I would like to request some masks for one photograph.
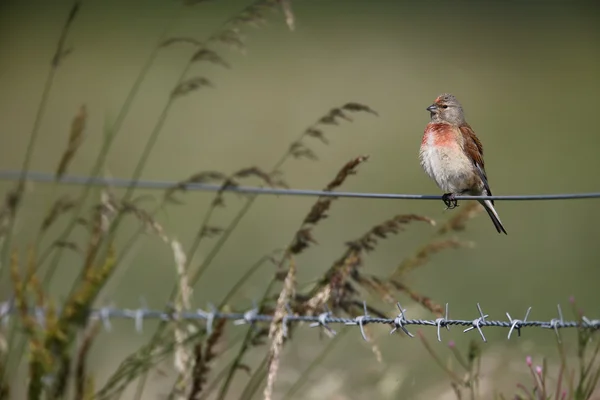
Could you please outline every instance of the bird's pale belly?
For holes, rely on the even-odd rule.
[[[444,192],[451,193],[465,193],[478,191],[477,179],[472,162],[464,155],[461,150],[450,147],[446,147],[423,145],[420,151],[420,158],[421,164],[426,173],[431,177]]]

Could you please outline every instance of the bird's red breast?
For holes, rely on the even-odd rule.
[[[443,147],[455,146],[457,143],[457,137],[456,130],[450,125],[446,123],[429,123],[426,127],[424,133],[422,141],[422,146],[428,145],[431,146],[445,146]]]

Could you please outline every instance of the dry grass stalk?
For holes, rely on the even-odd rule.
[[[42,222],[40,230],[44,232],[54,223],[59,216],[69,211],[75,207],[76,202],[71,199],[68,195],[64,195],[55,201],[53,205],[46,216]]]
[[[244,40],[238,28],[232,28],[224,30],[214,37],[214,40],[221,43],[226,45],[229,47],[241,52],[241,53],[245,53],[245,48]],[[254,22],[259,24],[259,20],[255,19]]]
[[[186,95],[193,91],[197,90],[203,87],[215,87],[207,78],[201,77],[194,77],[182,82],[178,85],[174,89],[171,94],[171,97],[174,98]]]
[[[287,332],[287,327],[285,324],[285,318],[288,313],[286,308],[290,301],[295,296],[296,284],[296,265],[292,256],[289,257],[290,262],[287,275],[284,281],[283,286],[278,298],[272,322],[269,329],[269,337],[271,344],[269,351],[269,355],[267,384],[264,391],[264,400],[271,400],[276,376],[279,368],[281,353]]]
[[[87,358],[94,340],[100,330],[100,322],[97,320],[90,323],[84,334],[83,339],[78,351],[76,368],[75,369],[75,400],[84,400],[89,392],[89,388],[90,378],[87,374],[86,365]]]
[[[165,191],[164,199],[169,202],[182,203],[173,196],[177,192],[182,192],[186,191],[189,185],[197,184],[220,183],[222,184],[212,203],[213,206],[224,206],[224,201],[223,196],[225,191],[229,188],[240,186],[239,180],[254,177],[258,178],[262,182],[272,187],[282,187],[286,186],[284,181],[275,178],[277,173],[268,173],[255,166],[244,168],[239,170],[230,175],[216,171],[204,171],[194,174],[187,179],[179,182]]]
[[[273,179],[273,174],[264,171],[256,166],[251,166],[253,167],[244,168],[237,171],[232,175],[232,179],[238,179],[252,177],[257,177],[262,181],[269,186],[274,187],[278,185]]]
[[[378,298],[391,305],[396,305],[397,301],[397,294],[402,293],[407,294],[412,300],[421,305],[435,315],[440,316],[443,311],[440,305],[427,296],[421,295],[401,282],[395,281],[389,278],[385,281],[378,277],[370,275],[358,275],[353,277],[360,286],[374,293]]]
[[[376,360],[379,364],[383,364],[383,356],[381,350],[378,345],[374,342],[372,342],[372,338],[371,329],[368,325],[363,327],[364,332],[367,339],[370,343],[371,350]]]
[[[327,217],[326,213],[335,197],[319,197],[308,213],[284,254],[279,264],[279,268],[283,267],[283,263],[289,260],[289,267],[283,283],[283,287],[279,295],[274,313],[274,318],[270,325],[268,337],[272,341],[269,352],[267,384],[264,393],[265,400],[271,400],[274,385],[279,365],[281,352],[284,342],[287,329],[284,323],[284,319],[287,314],[286,308],[295,296],[296,286],[296,265],[293,257],[308,247],[310,243],[317,243],[312,236],[311,230],[321,220]],[[349,176],[356,174],[357,167],[368,159],[368,156],[359,156],[346,163],[340,170],[332,181],[325,187],[324,191],[332,191],[342,185]]]
[[[438,317],[443,315],[444,311],[441,305],[436,303],[430,298],[426,296],[419,294],[402,283],[390,279],[390,284],[396,288],[397,290],[406,294],[414,301],[422,306],[427,309]]]
[[[243,179],[251,177],[256,177],[265,184],[271,187],[282,186],[286,186],[284,181],[273,179],[276,174],[268,173],[257,167],[253,166],[253,167],[244,168],[235,172],[223,182],[221,187],[215,196],[212,203],[212,207],[220,206],[224,206],[224,192],[229,188],[239,186],[239,179]]]
[[[76,333],[80,327],[87,324],[89,311],[94,301],[112,273],[116,265],[116,259],[113,246],[109,243],[107,255],[102,264],[95,266],[87,266],[80,281],[76,282],[70,295],[66,300],[60,315],[56,318],[46,320],[43,348],[51,350],[51,361],[44,373],[51,373],[54,377],[51,392],[55,399],[64,396],[70,378],[71,364],[70,349],[74,342]],[[31,379],[30,388],[42,385],[43,369],[37,366],[39,372]]]
[[[329,269],[316,287],[312,289],[309,295],[309,299],[305,304],[309,311],[318,309],[331,300],[333,294],[333,307],[334,309],[341,303],[348,300],[347,296],[354,294],[355,290],[352,286],[348,285],[348,279],[352,276],[357,276],[359,267],[363,265],[363,253],[374,251],[379,239],[383,239],[388,238],[390,234],[397,234],[404,230],[405,225],[414,221],[425,222],[435,226],[435,221],[427,217],[411,214],[399,215],[374,226],[357,240],[346,242],[347,248],[344,253]]]
[[[170,242],[166,234],[164,228],[154,219],[150,213],[136,206],[134,203],[130,202],[121,201],[120,206],[120,211],[123,213],[132,213],[146,228],[150,232],[157,236],[166,243]]]
[[[295,30],[295,19],[291,6],[291,0],[280,0],[283,12],[284,12],[285,17],[285,21],[290,30],[293,31]]]
[[[65,248],[81,254],[83,252],[82,251],[78,244],[74,242],[66,240],[58,240],[53,243],[53,247],[54,246],[58,248]]]
[[[325,125],[330,125],[329,121],[336,118],[344,112],[335,111],[331,111],[325,116],[321,117],[312,125],[303,132],[299,140],[306,136],[319,137],[322,141],[324,137],[322,130],[316,130],[320,124]],[[271,178],[271,184],[279,186],[288,186],[280,180],[274,178],[280,174],[279,169],[290,156],[296,156],[301,157],[301,154],[294,154],[294,149],[301,145],[299,142],[294,142],[290,148],[284,155],[280,161],[276,163],[269,174],[257,174]],[[166,193],[165,197],[170,198],[175,191],[185,190],[188,183],[194,183],[193,181],[203,180],[207,178],[215,178],[213,174],[202,174],[186,181],[180,183]],[[200,229],[200,234],[196,237],[201,238],[205,235],[207,225],[214,206],[222,204],[222,190],[215,197],[213,204],[204,219],[203,225]],[[264,334],[261,331],[260,334],[253,335],[246,339],[238,356],[239,361],[251,345],[259,343]],[[340,108],[349,112],[357,112],[362,111],[377,114],[367,106],[356,103],[348,103]],[[231,179],[221,175],[216,178],[223,180],[223,187],[233,184]],[[242,369],[244,364],[237,362],[233,367],[233,373],[238,369]],[[281,280],[284,280],[287,273],[280,273],[284,271],[277,271],[276,276],[281,275]],[[255,169],[243,169],[244,173],[238,172],[237,175],[244,175]],[[312,151],[306,147],[306,154],[311,154]],[[204,264],[200,267],[199,271],[203,270]],[[235,227],[237,222],[234,222],[231,226]],[[221,393],[225,393],[228,389],[224,389]],[[345,120],[352,120],[348,116]],[[254,196],[247,201],[252,201]],[[233,221],[239,221],[238,217]],[[219,242],[219,246],[223,242]]]
[[[58,181],[63,176],[81,144],[83,140],[83,134],[87,118],[87,110],[85,105],[82,105],[78,113],[74,118],[72,122],[67,147],[60,160],[56,173],[56,180]]]
[[[405,224],[411,221],[420,221],[435,225],[435,221],[428,218],[416,215],[399,215],[374,227],[357,240],[347,243],[348,248],[343,256],[335,262],[315,288],[306,296],[298,296],[298,300],[302,302],[304,308],[309,310],[304,313],[308,314],[326,304],[333,298],[333,311],[337,308],[342,310],[354,317],[362,314],[360,307],[354,299],[359,292],[347,279],[350,278],[364,288],[375,292],[378,297],[391,304],[395,304],[397,300],[395,293],[400,292],[408,294],[411,299],[438,316],[442,315],[442,307],[426,296],[421,295],[400,282],[392,280],[393,274],[385,281],[373,276],[367,277],[362,275],[358,268],[363,264],[362,257],[363,253],[374,251],[379,239],[385,239],[391,234],[396,234],[404,228]],[[427,261],[430,254],[448,248],[460,247],[469,244],[451,239],[430,243],[418,252],[416,256],[408,259],[407,264],[415,267]],[[443,225],[438,231],[438,235],[451,230],[464,229],[465,222],[474,215],[473,207],[466,207],[461,214],[456,216]],[[376,344],[372,343],[371,348],[377,360],[381,362],[382,357],[381,352]],[[386,314],[370,308],[369,312],[382,317]]]
[[[118,213],[125,214],[132,214],[146,228],[148,232],[152,233],[158,237],[166,243],[170,243],[164,229],[152,216],[149,212],[141,208],[133,201],[126,201],[117,199],[115,195],[111,193],[107,188],[101,192],[101,203],[96,206],[96,221],[99,217],[100,224],[99,229],[96,225],[92,228],[92,232],[96,232],[98,237],[108,232],[112,221]],[[84,220],[78,221],[84,226],[89,224]]]
[[[220,56],[214,51],[207,48],[200,48],[192,57],[192,62],[204,61],[227,68],[231,68],[230,64],[228,63]]]
[[[11,279],[14,291],[14,298],[16,309],[20,318],[21,318],[23,330],[27,335],[29,339],[31,349],[43,349],[39,336],[40,334],[36,321],[29,311],[30,307],[29,303],[28,294],[29,288],[26,280],[22,279],[19,271],[20,264],[18,252],[16,249],[12,251],[10,262],[10,267]]]
[[[225,174],[217,171],[203,171],[190,176],[189,178],[179,182],[172,187],[166,190],[164,196],[165,200],[173,202],[180,203],[178,200],[174,199],[173,195],[179,191],[186,191],[188,186],[192,184],[201,184],[218,182],[222,182],[226,181],[229,177]]]
[[[44,307],[46,295],[45,294],[41,283],[38,277],[35,273],[36,263],[36,256],[34,251],[30,248],[29,254],[26,274],[27,278],[25,282],[27,289],[35,298],[35,305],[38,307]]]
[[[284,155],[280,161],[278,161],[268,174],[261,174],[254,168],[244,169],[233,175],[246,175],[251,171],[263,179],[267,184],[279,186],[287,187],[286,183],[279,179],[275,181],[275,177],[280,175],[279,169],[290,156],[295,157],[301,157],[301,154],[295,154],[296,149],[301,145],[300,141],[307,136],[319,137],[324,140],[323,131],[315,129],[325,117],[321,117],[312,125],[303,132],[297,142],[294,142],[290,148]],[[214,207],[218,205],[222,205],[223,197],[222,199],[223,191],[221,190],[216,195],[211,207],[208,211],[205,217],[196,243],[192,248],[197,247],[199,241],[204,236]],[[246,339],[238,357],[240,361],[243,355],[251,345],[256,345],[260,340],[260,335],[256,335]],[[368,106],[360,105],[356,103],[347,103],[343,108],[353,112],[370,110],[374,113]],[[187,182],[182,182],[168,192],[167,196],[172,196],[173,191],[180,190],[185,190]],[[297,232],[297,236],[304,236],[305,240],[310,241],[310,231],[301,229]],[[277,271],[275,275],[277,280],[284,280],[288,272],[282,271]],[[241,362],[236,362],[231,373],[233,373],[242,366]],[[231,184],[232,179],[224,179],[223,188]],[[195,275],[196,278],[207,264],[202,264]],[[304,154],[314,154],[310,149],[305,146]],[[236,226],[237,222],[234,222],[227,231]],[[251,196],[248,201],[251,202],[256,196]],[[239,221],[239,215],[233,221]],[[340,113],[333,112],[334,116]],[[270,182],[265,178],[271,178]],[[245,213],[246,207],[241,213]],[[220,241],[217,247],[223,243]],[[333,113],[329,112],[326,117]],[[202,175],[203,179],[207,175]],[[284,257],[281,262],[286,259]],[[223,393],[227,391],[225,388]]]
[[[239,177],[248,175],[251,172],[270,186],[289,187],[280,177],[281,173],[279,169],[290,157],[300,157],[307,156],[316,159],[314,152],[303,144],[302,140],[307,136],[319,137],[322,140],[326,141],[323,131],[318,128],[323,119],[328,120],[333,115],[339,115],[341,111],[329,111],[325,116],[321,116],[317,121],[304,130],[297,141],[293,142],[289,149],[277,163],[272,167],[270,172],[266,173],[255,167],[243,169],[232,175]],[[215,206],[219,205],[223,205],[223,190],[220,190],[216,195],[204,219],[198,237],[198,241],[202,238],[206,229]],[[347,103],[332,110],[345,110],[348,112],[368,112],[377,115],[377,113],[367,106],[359,103]],[[249,196],[247,205],[234,220],[234,221],[224,233],[229,233],[236,226],[240,219],[247,210],[256,196]],[[193,183],[189,180],[180,183],[167,192],[167,197],[172,197],[173,191],[185,189],[187,183]],[[233,177],[216,176],[223,181],[222,188],[233,184]],[[227,236],[225,235],[211,254],[207,259],[211,260],[213,255],[217,253]],[[194,279],[201,273],[210,262],[210,260],[200,266]],[[311,241],[310,231],[303,231],[298,234],[303,235],[307,241]],[[197,248],[199,241],[194,244],[193,248]],[[197,178],[207,178],[205,174]],[[346,119],[351,120],[348,116]]]
[[[57,68],[62,60],[69,54],[71,53],[72,49],[65,49],[65,44],[68,31],[78,13],[81,5],[81,0],[76,0],[73,5],[70,11],[67,19],[62,29],[61,35],[54,54],[52,61],[52,67]]]
[[[162,47],[166,47],[170,46],[174,44],[182,43],[191,44],[197,46],[201,46],[202,42],[190,37],[174,37],[167,39],[158,46]]]
[[[97,212],[95,216],[95,225],[93,228],[94,231],[99,231],[98,234],[104,234],[108,233],[112,221],[116,215],[119,208],[118,202],[115,197],[108,189],[104,189],[101,193],[101,201],[96,210]]]
[[[468,247],[473,247],[473,243],[460,240],[456,238],[448,239],[435,239],[422,246],[413,256],[407,257],[396,267],[385,282],[375,276],[366,276],[355,273],[351,276],[359,285],[371,291],[375,292],[377,296],[390,304],[396,304],[396,292],[406,293],[411,299],[436,315],[441,315],[442,310],[440,305],[432,301],[429,297],[419,294],[401,281],[407,273],[427,263],[432,255],[444,250]],[[435,237],[441,236],[447,233],[464,230],[467,222],[483,210],[477,203],[473,202],[466,205],[455,215],[443,224],[436,232]],[[356,244],[368,251],[372,250],[371,245],[373,238],[368,233]],[[373,229],[370,234],[385,237],[385,230]],[[389,225],[384,223],[381,227],[385,227]]]
[[[295,237],[288,250],[288,254],[299,254],[312,243],[317,243],[312,235],[312,228],[321,220],[327,218],[327,212],[331,205],[335,197],[319,197],[303,221],[301,228],[296,232]],[[359,165],[368,160],[368,156],[359,156],[345,164],[335,177],[323,190],[330,192],[342,185],[345,180],[351,175],[356,174],[356,169]]]
[[[215,350],[216,346],[223,335],[226,322],[223,318],[220,320],[216,321],[212,332],[206,340],[204,347],[199,343],[195,346],[194,353],[194,364],[192,372],[192,376],[191,389],[187,400],[197,400],[202,391],[207,380],[207,376],[210,371],[210,363],[215,358],[217,354]]]
[[[210,238],[215,237],[223,233],[224,229],[223,228],[210,226],[207,225],[202,227],[200,234],[201,237],[205,237]]]
[[[39,398],[43,390],[42,378],[52,369],[55,362],[54,356],[45,342],[44,337],[46,333],[39,327],[34,317],[30,314],[29,293],[32,290],[38,299],[36,303],[39,306],[44,304],[43,300],[44,296],[38,281],[33,277],[33,273],[36,263],[35,254],[30,249],[27,267],[27,279],[22,279],[19,272],[20,265],[17,250],[14,250],[11,255],[10,271],[14,292],[15,303],[21,322],[23,330],[26,334],[30,352],[29,361],[29,383],[28,394],[29,398]],[[51,326],[56,317],[51,307],[50,307],[45,318],[46,320],[46,326]],[[33,285],[29,284],[34,281]]]
[[[318,160],[316,153],[308,147],[302,142],[298,141],[291,144],[288,151],[291,156],[297,159],[304,158],[314,161]],[[324,136],[312,136],[315,137],[320,137],[321,141],[327,144],[328,143]],[[313,132],[312,130],[309,132]]]
[[[182,309],[178,311],[191,308],[191,298],[193,291],[189,283],[189,280],[186,268],[187,262],[187,258],[180,242],[174,239],[171,242],[172,249],[177,270],[177,274],[179,279],[179,284],[178,286],[179,290],[176,303]]]
[[[376,116],[380,115],[374,110],[368,106],[360,103],[352,102],[348,102],[340,108],[344,111],[351,112],[366,112],[372,114]],[[347,115],[346,118],[348,118]]]
[[[191,379],[191,368],[190,368],[192,356],[186,347],[185,342],[188,336],[188,333],[179,317],[180,313],[191,308],[191,301],[192,289],[190,286],[186,268],[187,262],[187,258],[180,242],[172,239],[171,244],[174,256],[179,285],[175,303],[175,312],[176,312],[174,333],[175,339],[174,367],[178,374],[175,390],[182,395],[179,397],[183,399],[183,394]]]
[[[381,278],[375,276],[363,274],[356,274],[353,278],[355,282],[363,288],[376,294],[377,298],[389,304],[395,304],[397,300],[391,286],[388,282],[384,282]]]
[[[92,218],[92,224],[90,227],[90,236],[86,250],[86,254],[84,264],[84,273],[93,268],[94,261],[100,249],[102,238],[108,233],[112,221],[117,213],[119,208],[114,196],[106,189],[101,191],[101,202],[95,206]]]
[[[190,60],[190,63],[204,61],[225,67],[230,69],[230,66],[220,55],[213,50],[209,49],[206,45],[219,43],[226,45],[244,53],[246,48],[241,32],[242,26],[246,25],[259,26],[265,23],[265,12],[275,8],[280,0],[260,0],[254,2],[248,6],[240,13],[226,22],[224,28],[213,34],[205,41],[200,41],[193,38],[185,37],[176,37],[165,40],[160,46],[165,47],[178,43],[186,43],[199,47]],[[203,77],[196,77],[181,83],[172,91],[172,97],[176,97],[185,95],[204,86],[212,86],[211,82]],[[193,5],[201,2],[203,0],[187,0],[185,4]],[[286,12],[286,20],[290,19]]]
[[[458,211],[454,216],[447,220],[447,222],[440,226],[437,232],[437,235],[440,236],[450,232],[458,232],[464,230],[468,221],[473,218],[479,214],[484,210],[482,206],[478,203],[474,201],[471,201],[461,207]]]
[[[0,240],[2,240],[7,233],[10,225],[10,221],[13,219],[17,209],[21,201],[23,194],[25,190],[25,181],[20,181],[15,188],[11,190],[5,195],[5,199],[2,208],[0,208]]]
[[[432,255],[446,249],[453,249],[469,247],[473,247],[475,243],[458,240],[460,239],[453,238],[449,239],[444,239],[433,241],[428,243],[418,250],[416,254],[403,260],[396,269],[392,275],[392,279],[401,279],[405,274],[414,269],[427,263]]]
[[[312,160],[317,160],[318,158],[314,151],[307,146],[303,140],[306,137],[316,138],[325,144],[330,144],[321,126],[339,125],[341,120],[352,122],[353,120],[349,113],[366,112],[377,116],[378,113],[366,105],[353,102],[349,102],[340,107],[333,108],[324,115],[320,117],[317,121],[305,129],[301,137],[296,141],[292,142],[287,154],[295,158],[306,158]]]
[[[432,219],[427,217],[414,214],[407,214],[403,215],[398,215],[379,224],[374,226],[360,238],[352,242],[347,243],[348,246],[357,248],[366,252],[374,251],[379,239],[384,239],[388,238],[390,234],[397,234],[403,230],[407,224],[413,221],[417,221],[429,223],[430,225],[435,226],[436,222]]]
[[[279,0],[258,0],[249,5],[240,13],[235,16],[226,24],[224,29],[208,38],[207,43],[215,42],[223,44],[244,53],[246,48],[243,37],[240,32],[243,25],[248,25],[258,27],[266,23],[265,13],[269,11],[274,10]]]

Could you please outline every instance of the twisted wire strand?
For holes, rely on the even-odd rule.
[[[427,319],[410,319],[405,316],[406,311],[398,302],[399,315],[393,318],[369,317],[364,303],[365,314],[354,318],[334,316],[327,310],[317,315],[301,315],[287,314],[282,321],[287,332],[287,323],[309,323],[311,327],[320,327],[335,335],[335,331],[328,325],[339,324],[359,327],[363,338],[368,341],[362,326],[369,324],[386,324],[392,326],[391,334],[400,329],[410,337],[414,336],[407,330],[407,326],[428,326],[437,328],[437,338],[441,342],[441,329],[445,328],[449,330],[450,326],[458,326],[467,327],[463,333],[476,329],[479,333],[483,341],[487,341],[481,328],[495,327],[508,328],[508,340],[515,330],[520,337],[521,329],[534,327],[539,328],[553,329],[560,341],[559,329],[570,328],[575,328],[596,330],[600,329],[600,319],[590,319],[586,317],[582,317],[581,321],[569,321],[563,319],[561,307],[557,305],[559,317],[548,321],[527,321],[531,308],[528,309],[523,320],[513,318],[507,313],[508,320],[487,320],[488,315],[484,314],[479,304],[476,305],[480,315],[473,319],[448,319],[448,304],[446,304],[446,312],[445,317],[433,320]],[[254,324],[260,322],[272,322],[274,318],[272,315],[259,314],[257,307],[243,313],[220,313],[211,306],[209,311],[202,310],[178,312],[167,312],[159,310],[143,308],[133,308],[129,309],[106,307],[89,310],[88,320],[101,320],[106,331],[111,331],[111,320],[120,319],[130,319],[135,321],[135,329],[142,333],[144,320],[160,320],[167,321],[171,320],[206,321],[207,333],[211,332],[213,321],[221,319],[232,320],[234,325]],[[2,302],[0,306],[0,321],[6,325],[10,317],[17,312],[11,302]],[[42,327],[45,323],[45,309],[37,307],[29,310]]]
[[[226,187],[216,184],[193,183],[182,186],[185,190],[215,192],[219,190],[247,194],[323,197],[385,199],[418,200],[442,200],[442,195],[403,194],[389,193],[341,192],[333,192],[318,190],[277,188],[244,186],[230,186]],[[122,178],[107,178],[72,175],[65,175],[57,182],[69,185],[84,185],[89,184],[99,186],[108,185],[114,187],[126,188],[134,184],[138,189],[161,190],[172,188],[180,182],[161,180],[141,180],[135,181]],[[587,193],[575,193],[553,194],[523,195],[468,196],[464,195],[454,197],[458,200],[482,200],[527,201],[588,199],[600,198],[600,192],[589,192]],[[56,178],[54,174],[50,173],[31,171],[24,175],[26,180],[41,183],[53,183]],[[11,181],[17,181],[23,177],[23,171],[15,170],[0,170],[0,180]]]

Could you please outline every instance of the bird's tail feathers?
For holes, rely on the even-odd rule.
[[[498,233],[502,233],[507,234],[507,233],[501,221],[490,200],[480,200],[479,203],[484,207],[494,224],[496,229],[497,229]]]

